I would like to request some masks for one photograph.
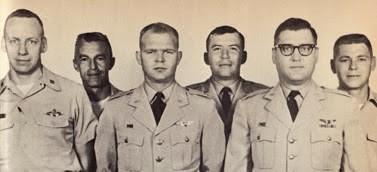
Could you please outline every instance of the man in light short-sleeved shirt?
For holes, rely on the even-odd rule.
[[[82,86],[67,79],[53,73],[43,66],[41,62],[41,54],[47,50],[47,41],[44,35],[42,20],[34,13],[24,9],[19,9],[10,14],[5,23],[2,45],[3,50],[7,53],[10,65],[8,74],[0,82],[0,171],[93,171],[95,166],[93,152],[93,142],[97,120],[91,108],[90,102]]]

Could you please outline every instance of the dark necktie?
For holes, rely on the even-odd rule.
[[[153,98],[151,104],[151,106],[157,126],[161,118],[163,112],[166,106],[166,104],[163,100],[165,97],[163,93],[161,92],[157,92]]]
[[[221,101],[222,107],[226,115],[227,113],[228,115],[228,113],[230,109],[231,103],[232,103],[231,100],[230,96],[231,90],[229,87],[225,87],[221,90],[220,94],[222,94]]]
[[[297,101],[295,99],[296,96],[300,94],[299,91],[293,91],[295,90],[291,91],[287,98],[287,103],[291,116],[293,122],[294,122],[296,117],[299,110],[298,108]]]

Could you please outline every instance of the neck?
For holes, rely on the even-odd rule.
[[[215,81],[220,84],[224,86],[229,86],[236,82],[236,81],[240,80],[241,77],[240,76],[234,77],[230,79],[221,79],[217,77],[213,76],[212,76],[214,80]]]
[[[18,73],[15,71],[11,69],[9,72],[9,76],[11,81],[17,85],[23,85],[33,83],[37,81],[42,75],[42,70],[40,66],[39,68],[38,68],[30,74],[26,74]]]
[[[348,92],[349,94],[357,99],[357,103],[359,104],[363,104],[367,101],[369,93],[369,88],[367,84],[366,85],[358,89],[350,89],[348,90],[344,88],[340,88],[340,90],[342,90]]]
[[[176,81],[175,80],[169,81],[171,82],[161,83],[151,82],[147,80],[144,81],[152,88],[156,91],[159,92],[161,92],[167,88],[172,84]]]
[[[306,87],[310,84],[311,80],[308,80],[302,83],[297,84],[293,84],[285,82],[283,80],[279,80],[281,81],[279,82],[287,88],[291,90],[297,90],[297,91],[302,89]]]
[[[112,85],[108,84],[106,86],[98,88],[96,88],[85,86],[85,89],[88,95],[91,102],[97,102],[102,100],[110,96],[111,94],[111,86]]]

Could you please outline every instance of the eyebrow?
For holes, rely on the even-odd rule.
[[[232,47],[230,46],[235,46],[239,48],[240,48],[242,47],[238,44],[232,44],[228,45],[228,46]],[[219,44],[215,44],[210,47],[211,48],[219,46],[223,47],[224,46]]]

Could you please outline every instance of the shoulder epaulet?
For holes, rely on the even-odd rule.
[[[340,95],[348,97],[352,97],[346,92],[341,90],[335,89],[326,88],[323,86],[321,86],[319,87],[327,93]]]
[[[186,86],[186,88],[188,88],[198,90],[202,87],[202,83],[197,83],[193,84]]]
[[[118,92],[117,94],[110,96],[109,100],[111,100],[124,96],[128,96],[132,94],[134,90],[135,89],[130,89],[132,90]]]
[[[261,94],[265,94],[272,88],[264,88],[266,89],[261,89],[248,94],[241,99],[244,99],[245,100],[256,96]]]
[[[190,88],[185,87],[187,88],[185,88],[189,94],[195,95],[203,97],[210,99],[208,95],[200,91]]]

